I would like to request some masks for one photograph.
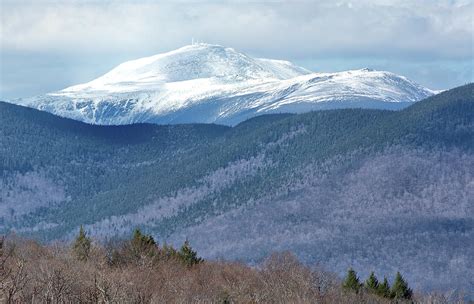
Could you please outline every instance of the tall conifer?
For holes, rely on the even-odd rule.
[[[365,287],[367,290],[368,291],[372,293],[377,293],[377,292],[379,285],[378,280],[375,275],[372,271],[369,277],[365,282]]]
[[[378,285],[377,294],[382,297],[389,298],[390,298],[391,295],[390,288],[388,281],[386,277],[385,276],[383,282]]]
[[[396,299],[411,299],[412,295],[412,291],[408,286],[408,285],[400,273],[401,272],[397,272],[392,288],[392,296]]]
[[[89,237],[87,237],[86,233],[82,225],[80,227],[79,233],[74,242],[73,247],[73,252],[76,256],[78,260],[84,261],[88,259],[89,257],[91,245],[91,241]]]
[[[361,284],[358,277],[357,276],[356,272],[351,268],[349,268],[348,272],[342,286],[343,286],[344,289],[354,291],[358,293],[361,287]]]

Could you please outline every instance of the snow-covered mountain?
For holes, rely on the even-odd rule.
[[[333,73],[315,73],[286,61],[255,58],[226,47],[201,43],[191,45],[166,53],[130,61],[121,64],[106,74],[88,83],[72,86],[59,91],[36,97],[14,100],[13,102],[53,113],[62,116],[96,124],[125,124],[141,122],[163,123],[210,122],[232,125],[251,117],[266,113],[285,112],[300,113],[312,110],[354,107],[390,109],[398,109],[436,93],[401,76],[388,72],[365,69]]]

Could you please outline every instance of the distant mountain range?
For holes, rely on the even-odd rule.
[[[307,263],[316,263],[342,274],[351,265],[365,277],[373,269],[379,277],[399,271],[405,274],[411,286],[444,290],[457,286],[472,292],[474,271],[474,122],[474,85],[470,84],[432,96],[399,111],[364,109],[341,109],[298,114],[275,114],[256,117],[232,127],[210,124],[98,126],[58,117],[45,112],[0,102],[0,233],[14,232],[43,240],[68,239],[82,224],[93,237],[104,239],[129,235],[134,227],[140,227],[161,242],[179,244],[187,237],[203,257],[257,261],[272,251],[292,250]],[[273,64],[262,71],[264,75],[285,68],[286,73],[303,73],[299,68],[286,68],[286,63]],[[68,91],[85,93],[100,85],[92,83]],[[364,78],[380,72],[357,71],[344,73]],[[206,46],[193,46],[188,49],[221,48]],[[123,108],[133,114],[135,108],[131,106]],[[239,74],[247,77],[244,68]]]
[[[14,100],[10,102],[46,111],[61,116],[95,124],[116,125],[147,122],[162,124],[191,123],[217,123],[227,125],[234,125],[254,116],[270,113],[300,113],[322,109],[355,108],[400,109],[436,93],[401,76],[388,72],[365,69],[333,73],[315,73],[286,61],[255,58],[226,47],[201,43],[188,46],[166,53],[130,61],[121,64],[106,74],[90,82],[41,96]]]

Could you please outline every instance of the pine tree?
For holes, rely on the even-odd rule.
[[[377,292],[379,285],[378,280],[375,275],[372,271],[369,277],[365,282],[365,287],[367,290],[368,291],[372,293],[377,293]]]
[[[412,295],[412,291],[408,286],[408,285],[400,273],[401,272],[397,272],[394,283],[392,287],[392,292],[391,290],[392,296],[396,299],[411,299]]]
[[[134,230],[133,238],[130,242],[131,252],[134,257],[139,259],[146,256],[151,256],[155,253],[156,245],[154,238],[150,235],[143,234],[139,228]]]
[[[81,224],[80,228],[78,236],[77,236],[73,245],[73,252],[76,256],[78,260],[84,261],[88,259],[89,257],[91,245],[91,240],[86,234],[84,229],[82,225]]]
[[[390,287],[388,281],[386,277],[384,277],[384,279],[382,283],[378,285],[377,292],[378,295],[382,297],[389,298],[391,297]]]
[[[190,245],[188,240],[186,240],[182,246],[179,252],[179,256],[186,266],[190,267],[197,264],[202,263],[203,259],[197,256],[197,252],[192,249]]]
[[[347,275],[342,285],[344,289],[353,291],[358,292],[359,292],[361,285],[356,273],[352,268],[349,268]]]
[[[134,230],[134,234],[132,239],[132,243],[137,246],[146,246],[146,247],[150,246],[154,246],[157,244],[156,243],[152,236],[143,234],[140,229],[139,230],[138,228]]]
[[[166,259],[176,258],[179,257],[179,254],[177,250],[172,246],[165,243],[162,247],[160,252],[161,252],[162,257]]]

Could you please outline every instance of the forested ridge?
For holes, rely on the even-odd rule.
[[[471,241],[474,229],[474,155],[474,85],[470,84],[431,97],[400,111],[351,109],[320,111],[297,115],[279,114],[256,117],[233,127],[206,124],[105,126],[89,125],[42,112],[0,102],[0,230],[4,233],[12,232],[45,241],[71,239],[81,224],[97,239],[122,238],[137,226],[158,239],[179,245],[188,235],[205,257],[239,259],[258,263],[272,251],[292,250],[305,262],[319,262],[340,274],[352,265],[367,272],[368,267],[387,275],[399,270],[424,287],[439,289],[459,288],[466,290],[472,283],[474,246]],[[449,280],[454,278],[461,283],[455,284]]]

